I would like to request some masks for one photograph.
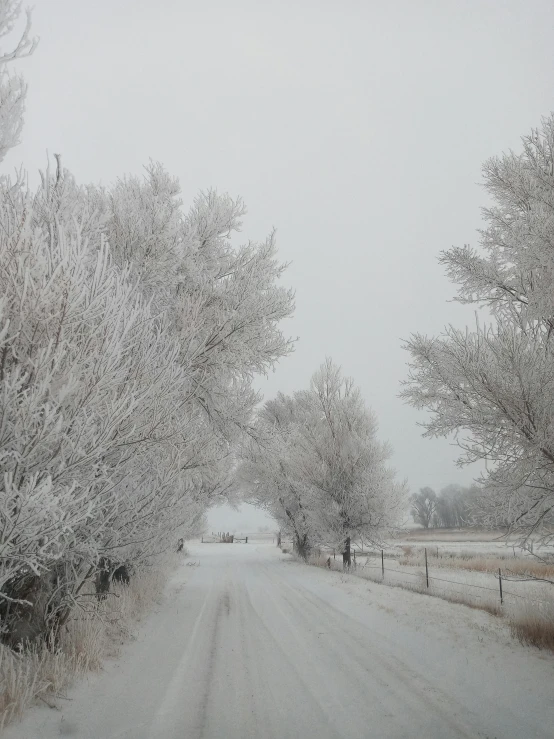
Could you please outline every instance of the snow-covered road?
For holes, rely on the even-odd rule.
[[[198,567],[182,567],[172,579],[164,603],[142,625],[137,641],[125,647],[120,658],[101,674],[84,681],[60,704],[61,711],[37,708],[20,724],[5,732],[8,739],[49,739],[61,736],[97,739],[288,739],[365,739],[477,737],[512,739],[552,738],[554,730],[554,658],[511,643],[505,628],[487,614],[419,595],[291,562],[270,545],[253,543],[229,545],[193,545],[189,559],[200,563]]]

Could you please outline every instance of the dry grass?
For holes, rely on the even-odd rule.
[[[554,614],[532,608],[529,605],[510,618],[510,628],[513,637],[518,639],[522,644],[535,646],[541,649],[547,649],[554,652]]]
[[[523,555],[515,556],[507,551],[505,554],[484,554],[464,550],[459,552],[439,551],[438,557],[435,549],[428,549],[428,561],[434,567],[489,573],[495,574],[500,569],[508,575],[547,579],[554,580],[554,564],[541,562],[537,559]],[[424,550],[420,548],[415,549],[410,546],[401,546],[404,555],[399,560],[400,566],[422,566],[424,562]]]
[[[161,596],[169,573],[178,562],[172,555],[152,567],[138,572],[128,586],[114,584],[113,595],[99,602],[93,597],[85,610],[77,609],[60,636],[60,641],[55,650],[43,644],[18,653],[0,644],[0,731],[14,720],[20,717],[27,708],[39,699],[50,705],[55,704],[56,697],[62,696],[72,682],[87,671],[99,669],[105,659],[116,655],[119,647],[130,637],[133,627]]]
[[[313,554],[308,557],[308,564],[319,567],[327,567],[328,555],[326,556],[321,553],[316,553],[318,554]]]
[[[518,575],[539,578],[554,579],[554,565],[550,564],[543,564],[536,561],[516,558],[490,557],[478,557],[473,559],[460,561],[456,560],[454,566],[461,569],[484,572],[497,572],[499,568],[508,574]]]
[[[466,528],[461,529],[437,528],[432,528],[426,529],[420,528],[418,529],[406,529],[399,531],[394,538],[406,541],[421,542],[429,541],[434,542],[491,542],[500,540],[506,535],[506,531],[498,530],[489,530]]]
[[[447,593],[441,593],[438,597],[449,602],[461,604],[473,609],[485,611],[494,616],[503,616],[503,611],[502,606],[497,602],[481,600],[477,603],[471,595]]]

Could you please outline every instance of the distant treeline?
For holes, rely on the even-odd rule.
[[[475,504],[482,490],[477,486],[464,487],[454,484],[450,484],[441,490],[438,494],[430,487],[421,488],[419,492],[411,496],[411,514],[415,523],[421,524],[425,528],[435,527],[446,528],[458,528],[479,525]]]

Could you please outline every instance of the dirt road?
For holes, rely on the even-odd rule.
[[[75,689],[59,711],[35,708],[23,723],[5,732],[8,739],[67,737],[103,739],[367,739],[482,737],[502,739],[551,739],[554,729],[554,658],[515,645],[489,615],[449,603],[286,561],[274,547],[255,542],[247,544],[191,546],[190,560],[199,561],[199,567],[184,567],[174,576],[163,604],[142,626],[137,641],[125,647],[120,659]]]

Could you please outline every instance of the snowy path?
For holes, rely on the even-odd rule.
[[[33,709],[24,722],[6,732],[7,739],[47,739],[60,736],[101,739],[297,739],[365,739],[477,737],[504,739],[552,738],[554,722],[554,658],[510,643],[503,626],[486,614],[437,600],[285,561],[274,547],[254,543],[246,545],[194,545],[190,557],[201,562],[197,568],[183,567],[172,580],[165,603],[143,625],[138,640],[125,648],[120,659],[76,688],[68,701],[61,701],[62,712],[41,708]]]

